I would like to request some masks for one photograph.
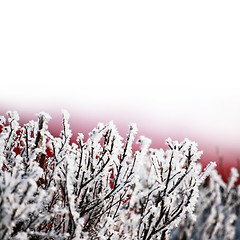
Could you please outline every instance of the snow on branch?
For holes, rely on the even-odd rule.
[[[38,121],[31,121],[21,127],[18,122],[19,118],[17,112],[8,112],[8,121],[1,115],[0,120],[0,239],[125,239],[168,239],[174,236],[173,232],[181,226],[184,219],[191,219],[192,225],[198,221],[201,214],[196,207],[201,208],[200,203],[207,209],[212,203],[210,199],[217,200],[214,206],[215,213],[211,217],[220,212],[219,218],[226,219],[224,213],[232,210],[218,207],[222,201],[232,203],[237,196],[233,186],[238,176],[237,170],[232,170],[231,178],[228,185],[224,186],[225,191],[221,191],[222,185],[213,183],[217,178],[214,169],[216,163],[211,163],[203,172],[199,162],[202,152],[198,150],[197,144],[187,139],[180,143],[169,139],[165,140],[169,150],[149,148],[152,141],[142,136],[137,141],[141,147],[135,153],[132,148],[137,131],[136,124],[130,124],[128,133],[125,141],[119,134],[115,125],[111,122],[107,124],[100,124],[89,133],[89,137],[84,141],[84,135],[80,133],[75,143],[71,143],[72,134],[68,120],[70,115],[64,110],[62,116],[63,129],[58,137],[52,136],[48,129],[49,114],[43,113],[38,114]],[[207,230],[212,227],[211,236],[219,233],[221,225],[217,222],[214,226],[210,226],[211,218],[201,227]],[[208,188],[202,186],[209,174],[211,180]],[[229,212],[231,223],[237,218]],[[206,196],[207,200],[205,206],[203,200]],[[226,231],[232,227],[230,222]]]

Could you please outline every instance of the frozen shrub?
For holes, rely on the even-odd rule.
[[[197,217],[195,222],[189,216],[184,220],[180,224],[178,228],[173,235],[172,239],[192,239],[201,240],[210,239],[214,240],[223,239],[225,240],[238,239],[240,238],[239,229],[240,211],[239,213],[240,199],[240,195],[239,186],[235,185],[239,175],[237,169],[233,168],[232,167],[230,176],[227,184],[223,182],[221,177],[215,169],[211,172],[209,177],[205,183],[200,186],[200,197],[196,207],[195,213]]]
[[[190,141],[186,139],[180,143],[168,139],[166,143],[170,149],[165,152],[161,149],[160,150],[150,149],[147,155],[148,140],[141,137],[140,142],[141,146],[140,151],[135,154],[139,164],[136,164],[136,171],[133,192],[129,201],[130,209],[133,209],[130,215],[130,231],[128,235],[132,234],[131,239],[165,239],[174,227],[176,227],[181,219],[185,218],[187,212],[194,218],[193,212],[199,195],[199,186],[205,179],[207,175],[216,164],[210,163],[205,172],[201,173],[201,168],[197,162],[202,153],[198,151],[196,143]],[[124,220],[125,225],[128,221]]]
[[[52,136],[48,129],[49,115],[44,113],[38,114],[38,122],[32,121],[22,127],[18,123],[19,118],[16,112],[8,112],[8,124],[4,117],[0,117],[0,239],[7,239],[147,239],[166,239],[171,237],[173,231],[187,215],[194,221],[199,214],[195,207],[198,202],[200,188],[207,197],[212,188],[204,189],[201,185],[209,174],[214,174],[215,163],[211,163],[203,172],[198,161],[202,153],[197,148],[197,144],[186,139],[180,143],[168,139],[166,143],[168,147],[168,151],[149,149],[151,141],[143,136],[138,139],[140,147],[138,151],[132,152],[132,146],[137,131],[136,124],[130,124],[128,133],[125,142],[119,134],[115,125],[111,122],[105,125],[101,124],[90,133],[88,139],[84,140],[84,135],[80,133],[75,143],[69,142],[72,135],[68,121],[70,115],[63,110],[63,129],[59,137]],[[231,201],[237,196],[230,194],[235,178],[233,177],[227,191],[226,201]],[[213,226],[213,233],[220,231],[219,226]],[[232,220],[236,221],[233,215]]]

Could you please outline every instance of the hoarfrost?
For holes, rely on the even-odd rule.
[[[31,121],[21,128],[18,122],[19,118],[16,112],[8,112],[8,124],[4,117],[0,117],[1,128],[0,140],[0,239],[25,239],[29,238],[50,239],[168,239],[174,236],[173,232],[182,227],[182,221],[188,221],[193,226],[201,217],[201,205],[206,209],[213,204],[209,218],[204,218],[204,224],[200,224],[206,237],[209,230],[213,236],[224,236],[232,230],[236,217],[233,212],[235,205],[230,209],[222,205],[222,201],[229,205],[240,194],[235,192],[235,183],[238,177],[237,169],[233,169],[227,186],[214,169],[216,164],[212,163],[202,172],[202,167],[198,161],[202,154],[198,149],[197,144],[187,139],[181,142],[171,140],[170,138],[166,140],[168,150],[150,148],[151,140],[141,135],[137,142],[140,146],[139,150],[133,151],[133,145],[137,130],[136,124],[131,123],[125,140],[120,136],[116,127],[112,122],[105,124],[100,123],[89,135],[88,139],[84,140],[83,134],[79,134],[77,138],[77,144],[69,142],[72,135],[69,123],[69,115],[66,111],[62,111],[62,119],[63,129],[58,137],[53,137],[48,130],[48,122],[51,117],[45,113],[38,114],[38,121]],[[203,188],[202,184],[209,175],[209,188]],[[212,222],[218,217],[219,221],[213,227]],[[221,221],[226,222],[223,234]],[[187,233],[189,237],[191,232],[189,228]]]

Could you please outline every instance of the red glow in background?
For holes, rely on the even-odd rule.
[[[99,122],[108,123],[109,121],[113,121],[117,127],[121,136],[125,138],[128,131],[129,122],[136,122],[138,127],[138,133],[135,140],[141,135],[144,135],[152,140],[151,148],[162,148],[166,150],[165,140],[169,137],[180,142],[187,138],[198,143],[199,150],[204,151],[200,161],[204,167],[211,161],[217,161],[217,169],[225,181],[226,181],[229,176],[230,170],[233,167],[237,167],[239,170],[240,148],[233,146],[227,143],[219,145],[211,138],[208,139],[205,133],[201,134],[196,130],[195,132],[177,126],[164,124],[159,121],[159,124],[150,126],[151,121],[148,119],[139,119],[136,113],[135,119],[132,114],[130,118],[128,115],[120,117],[117,115],[96,115],[87,113],[83,111],[76,111],[70,110],[70,117],[69,121],[72,134],[71,142],[75,142],[78,135],[78,133],[83,133],[85,142],[87,140],[89,132],[96,127]],[[56,112],[54,109],[50,110],[48,112],[52,118],[48,123],[49,131],[55,136],[59,136],[62,126],[61,111]],[[33,109],[31,110],[22,110],[18,111],[20,116],[20,124],[21,126],[31,120],[38,120]],[[6,115],[6,111],[12,108],[1,108],[1,115]],[[138,145],[134,143],[134,150],[138,150]]]
[[[211,161],[218,161],[220,155],[223,160],[223,167],[218,164],[218,170],[223,174],[228,175],[230,167],[237,166],[237,160],[240,156],[240,70],[240,32],[235,29],[240,29],[240,3],[236,1],[229,2],[204,0],[200,2],[187,1],[128,1],[114,2],[109,0],[99,1],[44,1],[38,2],[26,0],[20,1],[0,1],[0,114],[3,115],[9,110],[19,111],[21,125],[36,118],[35,114],[44,111],[52,116],[49,126],[51,132],[57,136],[61,130],[61,109],[66,109],[70,114],[70,123],[73,134],[72,141],[75,141],[78,132],[84,133],[86,139],[90,131],[100,122],[105,123],[113,120],[123,138],[127,133],[129,123],[133,122],[137,124],[139,130],[138,134],[152,139],[152,148],[165,148],[165,139],[170,137],[174,140],[182,141],[187,138],[198,143],[199,149],[204,151],[201,160],[204,166]]]

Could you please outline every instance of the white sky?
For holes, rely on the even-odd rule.
[[[163,124],[181,123],[194,131],[219,139],[240,145],[240,16],[240,5],[238,1],[95,1],[0,1],[0,107],[8,105],[13,108],[40,109],[46,111],[51,108],[64,108],[76,111],[84,111],[97,118],[97,114],[113,114],[127,118],[124,112],[129,112],[130,116],[136,115],[140,121],[147,120],[150,128],[155,128],[161,119]]]

